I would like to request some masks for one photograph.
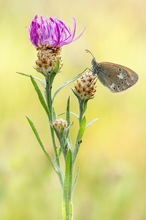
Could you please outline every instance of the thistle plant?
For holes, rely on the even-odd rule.
[[[30,77],[33,86],[38,96],[40,102],[48,118],[48,125],[50,130],[54,152],[52,156],[42,142],[40,135],[31,119],[27,117],[27,119],[31,127],[38,142],[57,175],[58,175],[61,186],[63,198],[62,201],[62,214],[64,220],[73,220],[73,210],[72,197],[78,177],[78,171],[75,171],[75,166],[77,157],[80,147],[85,130],[87,127],[98,119],[94,119],[91,123],[86,124],[85,112],[87,108],[87,104],[89,100],[94,98],[96,91],[96,76],[93,76],[90,71],[73,77],[73,78],[66,82],[59,88],[53,94],[52,89],[54,85],[54,80],[58,73],[62,71],[63,64],[61,54],[61,50],[63,46],[71,43],[80,38],[84,31],[79,36],[75,38],[76,28],[76,22],[73,17],[73,31],[62,21],[60,19],[51,17],[48,19],[41,17],[35,16],[29,28],[30,40],[37,50],[37,58],[34,69],[44,75],[44,80],[41,79],[34,76],[21,73],[20,74]],[[79,106],[79,113],[78,115],[70,111],[70,96],[67,100],[67,104],[65,109],[64,118],[59,118],[56,114],[56,110],[53,105],[58,93],[66,86],[75,81],[74,85],[72,89],[73,93],[77,98]],[[71,141],[70,131],[73,125],[71,121],[71,114],[74,114],[78,120],[78,129],[75,144]],[[44,96],[38,84],[41,83],[44,91]],[[63,157],[63,165],[61,158]]]

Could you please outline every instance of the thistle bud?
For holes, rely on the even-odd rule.
[[[66,120],[62,119],[56,119],[53,123],[53,127],[60,133],[66,128],[68,127],[68,124]]]
[[[76,95],[82,99],[90,99],[94,98],[94,97],[96,93],[96,89],[97,85],[96,86],[97,78],[97,77],[93,75],[91,74],[93,73],[87,73],[83,75],[75,82],[74,87],[74,91]]]
[[[61,48],[48,48],[45,46],[40,47],[42,48],[38,48],[38,52],[37,54],[38,60],[36,60],[36,64],[35,69],[39,72],[43,73],[43,75],[47,76],[55,67],[57,60],[59,60],[59,71],[61,71],[63,64],[61,57]]]

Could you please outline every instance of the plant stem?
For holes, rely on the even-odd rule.
[[[80,100],[79,103],[79,125],[80,125],[84,112],[84,100]]]
[[[67,154],[65,168],[65,177],[64,181],[63,196],[63,202],[62,207],[63,219],[66,220],[73,220],[73,212],[72,208],[73,210],[72,201],[72,176],[73,170],[72,153],[70,149]]]
[[[87,107],[87,104],[88,100],[83,100],[85,99],[81,100],[83,99],[79,99],[79,124],[81,124],[81,122]]]
[[[87,101],[89,100],[85,100],[79,99],[79,128],[76,140],[76,142],[73,154],[73,164],[75,164],[76,159],[80,146],[80,145],[82,141],[81,139],[84,133],[85,129],[86,122],[85,117],[83,121],[83,117],[86,110],[87,105]]]
[[[61,171],[59,158],[58,156],[56,143],[55,139],[55,135],[54,130],[52,126],[53,121],[54,117],[53,114],[52,99],[52,84],[50,78],[50,76],[49,76],[47,77],[46,78],[46,96],[47,104],[49,109],[50,115],[49,120],[50,124],[50,128],[52,140],[53,145],[54,149],[54,151],[56,159],[57,164],[60,169],[60,172],[57,173],[59,177],[60,182],[63,189],[63,176]]]

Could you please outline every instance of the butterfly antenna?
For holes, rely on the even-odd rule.
[[[88,53],[90,53],[94,59],[95,59],[95,58],[91,51],[87,49],[85,51]]]

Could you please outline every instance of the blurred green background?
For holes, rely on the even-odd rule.
[[[77,20],[77,35],[86,27],[84,35],[77,41],[63,48],[62,55],[64,64],[63,70],[56,78],[54,89],[58,88],[61,84],[91,66],[91,55],[85,53],[85,49],[90,49],[99,62],[108,61],[122,64],[131,68],[139,74],[139,81],[135,86],[125,92],[118,94],[113,94],[99,83],[96,98],[89,102],[86,114],[87,122],[99,116],[100,120],[86,130],[85,136],[78,156],[77,165],[79,169],[79,178],[74,195],[74,220],[146,220],[146,17],[145,13],[146,5],[146,0],[101,0],[97,1],[93,0],[87,1],[80,0],[76,1],[38,0],[26,1],[10,0],[0,0],[1,11],[0,16],[0,49],[1,53],[0,72],[0,220],[61,220],[61,204],[62,196],[58,179],[39,146],[24,116],[30,117],[34,122],[49,152],[52,153],[52,145],[49,132],[48,122],[43,110],[40,105],[35,92],[29,79],[16,74],[17,71],[42,77],[39,73],[35,72],[33,68],[36,57],[36,51],[29,41],[28,28],[31,21],[36,14],[44,16],[55,16],[65,21],[72,27],[72,16]],[[70,85],[60,92],[56,100],[55,105],[58,114],[64,112],[67,98],[70,94],[72,111],[78,113],[77,99],[72,94]],[[73,117],[74,124],[72,128],[72,134],[74,140],[78,121]]]

